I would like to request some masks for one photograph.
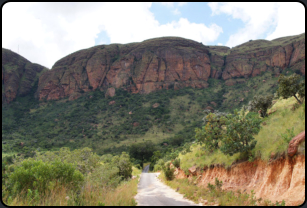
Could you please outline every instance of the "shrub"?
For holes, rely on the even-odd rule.
[[[258,118],[248,117],[245,116],[245,109],[243,109],[243,110],[240,114],[236,109],[233,116],[228,116],[227,125],[226,123],[227,131],[225,138],[223,139],[223,143],[220,149],[224,154],[227,154],[231,156],[234,154],[239,152],[245,154],[249,152],[253,149],[255,148],[256,143],[255,138],[252,136],[259,133],[258,132],[260,131],[260,127],[261,119]]]
[[[206,125],[201,128],[196,128],[195,130],[196,134],[195,137],[197,142],[201,144],[205,144],[205,146],[209,151],[213,151],[219,147],[219,142],[224,136],[225,132],[223,128],[223,127],[226,123],[226,113],[210,113],[203,119],[206,123]]]
[[[273,95],[261,96],[263,95],[257,95],[255,96],[254,96],[253,100],[250,101],[248,105],[248,110],[251,111],[260,111],[261,115],[261,117],[266,117],[267,115],[267,111],[270,106],[271,108],[273,97]]]
[[[89,181],[93,184],[98,186],[115,188],[120,182],[122,177],[119,174],[119,168],[114,166],[113,164],[105,164],[95,169],[91,174],[89,178]]]
[[[281,133],[281,136],[286,143],[288,143],[293,139],[291,138],[295,137],[294,131],[294,127],[291,128],[293,129],[286,129],[287,133]]]
[[[41,193],[52,190],[53,186],[57,183],[67,186],[75,190],[79,188],[84,179],[83,175],[70,163],[61,162],[57,160],[53,162],[49,163],[45,163],[41,161],[35,161],[32,159],[27,159],[22,162],[20,166],[16,167],[15,171],[9,176],[9,180],[13,188],[13,191],[20,192],[26,189],[37,190]]]
[[[163,165],[163,170],[166,180],[167,180],[169,181],[174,179],[174,170],[175,170],[174,168],[170,168],[170,163],[168,162],[164,167]]]
[[[181,167],[180,166],[180,159],[178,159],[180,158],[176,159],[173,161],[173,165],[177,168]]]

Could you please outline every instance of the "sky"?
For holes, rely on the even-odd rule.
[[[51,69],[56,61],[76,51],[103,44],[139,42],[152,38],[167,36],[175,36],[190,39],[208,45],[218,45],[234,47],[250,40],[261,39],[272,40],[277,38],[305,33],[305,8],[303,4],[298,2],[252,2],[242,3],[228,2],[224,3],[218,2],[147,2],[143,3],[139,2],[132,3],[96,2],[87,3],[83,2],[70,3],[62,2],[10,2],[2,5],[2,47],[13,51],[24,57],[33,63],[37,63]]]

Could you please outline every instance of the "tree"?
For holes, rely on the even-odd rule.
[[[226,135],[223,139],[221,148],[219,149],[225,154],[232,155],[239,152],[243,153],[247,153],[252,150],[255,146],[257,141],[256,142],[254,137],[252,137],[260,131],[260,127],[261,119],[253,117],[245,117],[245,108],[240,114],[236,109],[234,115],[230,115],[227,120],[226,125],[227,130]]]
[[[112,159],[112,163],[118,167],[119,171],[119,175],[123,177],[124,179],[131,178],[132,174],[132,166],[129,155],[125,152],[121,152],[123,153],[119,156],[114,156]]]
[[[305,80],[304,80],[300,82],[301,76],[295,73],[287,77],[281,74],[278,79],[279,87],[277,91],[277,95],[278,97],[282,97],[284,99],[294,96],[300,104],[302,104],[302,100],[305,96]],[[295,95],[298,94],[300,98],[300,99]]]
[[[145,160],[149,160],[153,154],[154,151],[156,150],[154,144],[150,141],[146,141],[146,142],[135,144],[133,144],[130,146],[129,153],[131,157],[136,159],[140,161],[141,168],[142,166],[143,168],[143,164]]]
[[[218,112],[216,113],[210,113],[205,116],[203,120],[205,121],[206,125],[201,128],[196,128],[195,130],[196,134],[195,137],[197,142],[201,144],[205,144],[206,148],[210,151],[212,151],[218,148],[219,142],[222,138],[224,135],[225,131],[223,127],[226,123],[226,113]]]
[[[160,151],[154,151],[152,157],[150,159],[150,170],[153,170],[155,165],[158,160],[162,158],[162,155]]]
[[[248,103],[248,109],[249,111],[260,112],[262,118],[267,116],[267,111],[270,106],[271,108],[273,97],[273,95],[261,96],[263,95],[258,95],[254,96],[253,100]]]

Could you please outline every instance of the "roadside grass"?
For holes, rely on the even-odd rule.
[[[217,183],[208,185],[207,187],[202,186],[198,186],[195,184],[196,176],[195,176],[190,179],[186,178],[182,179],[174,179],[170,181],[167,181],[163,173],[158,176],[162,181],[164,183],[180,193],[186,198],[198,204],[200,203],[208,206],[212,205],[227,206],[271,206],[275,205],[276,206],[280,206],[285,205],[285,201],[272,203],[270,200],[256,199],[255,194],[252,189],[251,194],[245,193],[240,190],[234,191],[230,191],[222,190]],[[216,177],[216,182],[220,182]]]
[[[136,202],[133,197],[137,194],[137,186],[141,171],[133,166],[132,169],[133,170],[132,175],[137,176],[137,179],[131,179],[124,181],[118,186],[114,189],[106,187],[101,186],[98,184],[92,184],[88,181],[86,181],[82,189],[79,193],[74,192],[68,189],[64,186],[58,186],[54,187],[50,194],[43,197],[41,197],[30,190],[24,191],[13,199],[4,195],[3,200],[5,205],[12,206],[136,206]],[[27,197],[22,197],[25,193]]]
[[[255,199],[253,190],[250,194],[246,193],[242,193],[240,190],[233,192],[235,191],[226,191],[221,189],[215,184],[210,184],[210,189],[209,187],[199,186],[195,185],[194,180],[195,182],[196,177],[193,177],[192,180],[186,178],[182,179],[175,179],[171,181],[166,181],[164,174],[160,174],[159,177],[164,183],[180,193],[186,198],[196,203],[204,203],[206,199],[207,201],[206,205],[210,206],[218,204],[220,206],[251,206],[258,205],[262,206],[266,205],[268,206],[274,204],[268,200]],[[282,204],[277,202],[280,206]]]

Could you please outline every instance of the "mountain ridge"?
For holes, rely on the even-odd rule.
[[[305,74],[305,54],[304,50],[305,46],[305,34],[287,37],[269,41],[269,46],[265,45],[263,41],[253,40],[230,49],[224,46],[206,46],[201,43],[183,38],[173,37],[167,37],[150,39],[139,43],[121,44],[101,45],[81,50],[64,57],[56,62],[51,70],[41,76],[37,93],[38,99],[55,100],[67,97],[77,97],[83,92],[92,91],[98,89],[105,89],[110,87],[121,88],[133,93],[143,93],[147,94],[156,90],[173,88],[177,89],[185,87],[202,88],[208,87],[208,78],[220,79],[225,80],[227,85],[234,85],[236,78],[247,78],[257,76],[262,72],[269,71],[277,75],[286,68],[295,70],[302,74]]]
[[[290,69],[305,76],[305,33],[298,35],[279,38],[271,41],[263,40],[251,40],[238,46],[231,48],[224,46],[206,46],[201,43],[191,40],[178,37],[164,37],[149,39],[137,43],[100,45],[77,51],[58,60],[50,70],[38,64],[33,64],[26,59],[7,49],[2,49],[2,103],[10,103],[19,95],[26,95],[34,85],[34,81],[38,81],[35,97],[40,100],[58,100],[63,98],[76,99],[84,92],[89,92],[97,89],[104,90],[110,87],[121,88],[129,92],[145,94],[162,89],[180,89],[185,87],[202,88],[209,87],[208,78],[219,79],[225,81],[225,85],[230,86],[242,82],[242,78],[247,79],[268,71],[277,76],[285,69]]]

